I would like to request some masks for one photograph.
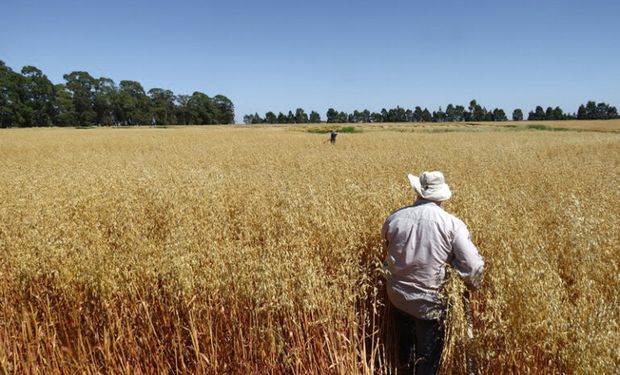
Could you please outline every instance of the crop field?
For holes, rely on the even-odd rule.
[[[471,295],[476,330],[473,342],[466,340],[460,281],[453,276],[447,284],[450,306],[442,373],[464,374],[466,352],[474,356],[479,374],[523,373],[542,374],[617,374],[620,359],[620,123],[611,121],[608,126],[583,122],[559,131],[549,131],[554,126],[478,126],[350,125],[362,131],[339,134],[337,144],[324,143],[328,136],[307,127],[190,127],[106,129],[17,129],[0,131],[0,373],[59,374],[63,373],[342,374],[392,374],[395,333],[383,286],[380,227],[391,211],[414,201],[405,174],[441,169],[455,194],[443,208],[464,220],[487,264],[483,288]]]

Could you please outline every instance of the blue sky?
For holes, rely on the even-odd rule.
[[[399,106],[410,108],[419,105],[434,110],[449,103],[466,105],[472,97],[488,108],[499,106],[510,114],[516,106],[528,111],[535,106],[560,106],[570,113],[587,100],[604,101],[620,107],[620,21],[620,0],[565,1],[480,1],[356,0],[174,1],[68,1],[0,0],[0,59],[16,71],[25,65],[36,65],[55,83],[63,82],[62,75],[75,70],[86,70],[94,76],[140,81],[146,90],[155,87],[171,89],[177,94],[190,94],[195,91],[228,96],[235,103],[237,122],[248,113],[296,109],[317,110],[324,117],[329,106],[344,111],[367,108],[372,111]]]

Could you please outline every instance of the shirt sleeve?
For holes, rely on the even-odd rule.
[[[473,289],[477,289],[481,286],[484,272],[484,261],[478,252],[476,246],[472,243],[468,229],[462,222],[456,229],[454,240],[452,244],[453,248],[454,256],[451,264],[463,280],[468,288]]]

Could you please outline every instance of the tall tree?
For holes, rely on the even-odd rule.
[[[596,102],[592,101],[588,101],[586,104],[586,111],[587,119],[597,119],[597,107]]]
[[[493,121],[507,121],[507,117],[503,109],[499,108],[495,108],[492,113]]]
[[[115,104],[118,89],[112,79],[104,77],[100,77],[95,84],[95,89],[93,101],[93,108],[96,114],[95,123],[98,125],[112,125],[116,123],[115,108],[114,104]]]
[[[176,123],[183,125],[188,125],[192,123],[191,112],[190,114],[189,103],[191,96],[182,94],[176,96],[175,107],[175,113]]]
[[[29,108],[30,117],[27,122],[29,126],[51,126],[55,115],[56,103],[56,98],[54,86],[48,78],[37,68],[33,66],[24,66],[21,71],[23,77],[24,101]]]
[[[148,95],[150,99],[150,103],[152,118],[156,124],[160,125],[163,124],[172,124],[176,123],[175,112],[175,103],[176,97],[172,91],[159,88],[153,88],[148,91]]]
[[[321,121],[321,117],[319,113],[315,111],[311,111],[309,118],[309,122],[312,123],[320,123]]]
[[[420,106],[416,106],[414,110],[413,116],[414,118],[414,122],[419,122],[423,121],[423,112]]]
[[[587,118],[587,113],[586,108],[583,104],[579,106],[577,113],[577,119],[582,120],[588,119]]]
[[[545,119],[548,120],[556,120],[556,117],[555,119],[553,108],[549,106],[545,111]]]
[[[512,116],[513,121],[522,121],[523,119],[523,113],[521,109],[519,108],[518,108],[514,110]]]
[[[77,123],[72,125],[90,125],[94,124],[96,114],[93,108],[93,103],[96,81],[88,72],[82,71],[74,71],[63,76],[66,81],[65,88],[71,95]]]
[[[24,98],[23,77],[15,72],[2,61],[0,59],[0,127],[26,126],[27,117],[31,116],[27,113],[29,109],[24,102]]]
[[[368,109],[364,109],[362,112],[363,122],[369,123],[370,121],[371,123],[371,113]]]
[[[445,120],[449,122],[456,121],[457,121],[456,118],[455,108],[452,104],[448,104],[447,108],[446,106],[445,116]]]
[[[216,118],[216,123],[221,124],[233,124],[234,122],[235,115],[233,102],[227,97],[223,95],[215,95],[212,100],[214,104],[217,109]]]
[[[327,111],[326,115],[327,119],[327,123],[333,123],[338,122],[338,112],[333,108],[329,108]]]
[[[439,107],[438,111],[434,111],[432,115],[433,119],[433,121],[438,122],[442,122],[446,121],[446,116],[445,112],[442,111],[441,107]]]
[[[546,118],[546,114],[544,110],[541,106],[537,106],[534,112],[530,111],[528,115],[528,120],[533,120],[538,121],[547,119]]]
[[[307,123],[308,121],[308,116],[302,108],[297,108],[294,116],[296,124],[297,123]]]
[[[431,122],[432,120],[432,115],[427,108],[424,108],[424,109],[421,114],[423,123],[424,122]]]
[[[370,116],[371,122],[376,123],[384,122],[383,121],[383,117],[380,113],[374,112],[372,112]]]
[[[265,122],[270,124],[274,124],[277,123],[277,117],[274,112],[270,111],[265,114]]]
[[[64,84],[56,84],[55,87],[57,107],[56,106],[57,115],[54,124],[60,126],[70,126],[75,125],[79,123],[77,113],[76,114],[73,98],[70,92]]]
[[[149,100],[142,86],[139,82],[130,80],[122,80],[119,85],[119,100],[121,121],[127,125],[150,124],[152,121],[152,117],[150,113]]]
[[[188,106],[192,121],[191,124],[201,124],[206,125],[211,124],[215,124],[217,120],[216,115],[217,109],[214,104],[211,100],[206,94],[199,92],[194,92],[190,98],[188,102]]]

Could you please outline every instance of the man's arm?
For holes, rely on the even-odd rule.
[[[477,289],[481,286],[484,272],[484,261],[478,252],[477,248],[471,241],[469,232],[464,224],[463,224],[457,228],[452,245],[453,245],[454,257],[451,263],[452,265],[463,280],[468,288],[473,289]]]

